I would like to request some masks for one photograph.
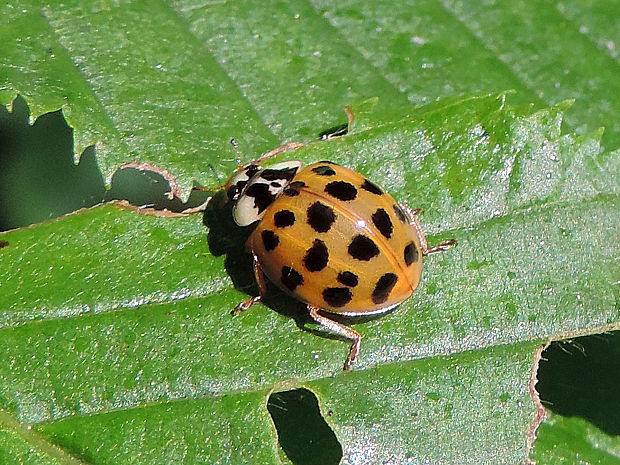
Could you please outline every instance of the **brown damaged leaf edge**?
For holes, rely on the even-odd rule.
[[[169,199],[180,196],[181,192],[177,182],[176,176],[169,171],[147,162],[137,162],[135,161],[126,163],[120,166],[119,169],[123,169],[130,168],[142,171],[150,171],[160,175],[169,183],[170,190],[167,194]],[[260,160],[271,158],[282,153],[294,151],[306,144],[296,142],[292,142],[283,145],[273,150],[262,155],[259,159]],[[198,208],[185,210],[182,215],[169,215],[172,216],[181,216],[199,211],[203,211],[205,204]],[[147,211],[155,211],[152,209],[141,209]]]
[[[180,189],[177,182],[176,177],[169,171],[147,162],[130,162],[124,164],[119,167],[119,169],[131,168],[136,169],[142,171],[151,171],[160,175],[168,182],[170,189],[168,193],[169,200],[180,196]]]
[[[170,218],[186,216],[193,214],[204,212],[205,208],[212,197],[210,197],[202,204],[193,208],[189,208],[178,213],[167,210],[159,210],[152,208],[135,207],[126,201],[115,201],[107,202],[125,209],[135,211],[141,214],[145,214],[160,217],[166,217]],[[180,191],[175,176],[170,172],[149,163],[131,162],[123,165],[118,169],[129,168],[137,169],[143,171],[151,171],[161,175],[169,184],[170,190],[167,196],[171,199],[179,195]],[[265,160],[286,152],[293,152],[306,144],[297,142],[290,142],[261,155],[257,160]],[[207,191],[212,189],[203,189]],[[223,187],[214,190],[219,190]]]
[[[351,126],[353,122],[355,117],[351,106],[346,106],[344,109],[348,119],[348,125]]]
[[[561,333],[550,339],[536,350],[534,354],[534,359],[531,371],[531,376],[529,386],[529,392],[533,403],[536,409],[534,414],[534,418],[527,431],[527,440],[525,465],[534,465],[538,463],[530,458],[530,453],[537,436],[537,430],[539,426],[547,417],[547,412],[541,402],[539,394],[535,387],[538,381],[537,376],[540,361],[542,357],[542,352],[553,342],[567,339],[575,337],[585,336],[620,330],[620,322],[615,322],[602,326],[586,330]]]
[[[537,348],[534,354],[534,360],[531,369],[531,374],[529,386],[529,393],[535,407],[534,418],[529,427],[526,436],[527,441],[526,450],[526,457],[524,463],[527,465],[535,465],[536,461],[530,459],[530,454],[537,435],[537,430],[539,426],[547,417],[547,412],[541,402],[539,394],[535,387],[538,381],[537,376],[540,361],[542,357],[542,353],[549,345],[552,342],[550,341],[545,344]]]
[[[163,211],[148,207],[139,207],[132,205],[127,200],[116,200],[105,203],[107,205],[113,205],[124,210],[132,211],[141,214],[153,216],[157,217],[170,218],[184,217],[194,213],[198,213],[203,211],[210,198],[204,204],[194,209],[188,209],[182,212],[174,212],[164,209]]]
[[[0,249],[8,246],[9,244],[9,242],[8,241],[0,240]]]

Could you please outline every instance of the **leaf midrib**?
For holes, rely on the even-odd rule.
[[[45,454],[56,461],[59,465],[84,465],[86,463],[74,457],[59,447],[44,436],[39,433],[30,425],[24,425],[11,415],[0,408],[0,425],[5,429],[14,433],[28,444],[32,446],[32,448]]]

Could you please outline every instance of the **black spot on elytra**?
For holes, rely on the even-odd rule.
[[[323,165],[315,167],[312,170],[313,172],[322,176],[332,176],[336,174],[336,173],[331,167]]]
[[[283,186],[278,182],[274,181],[270,183],[271,187],[277,188],[281,188]]]
[[[413,263],[419,260],[419,254],[417,248],[414,243],[415,242],[411,242],[405,247],[404,252],[404,260],[407,266],[409,266]]]
[[[260,178],[264,179],[268,181],[285,180],[291,180],[295,175],[298,169],[297,167],[289,167],[291,168],[279,169],[267,169],[263,170],[260,174]]]
[[[337,287],[332,287],[324,289],[322,295],[325,302],[329,305],[333,307],[341,307],[345,305],[352,300],[352,293],[349,288]]]
[[[312,246],[307,250],[305,255],[303,259],[303,264],[307,270],[313,272],[320,271],[326,267],[328,262],[329,256],[328,249],[324,242],[319,239],[315,239]]]
[[[392,233],[393,229],[393,225],[391,220],[387,212],[383,208],[379,208],[372,214],[371,218],[374,224],[384,237],[388,239],[391,238]]]
[[[368,237],[364,235],[356,235],[348,246],[348,253],[354,258],[358,260],[364,261],[368,261],[379,254],[379,249],[373,240]]]
[[[261,237],[265,248],[268,252],[274,249],[279,245],[279,238],[276,233],[270,230],[264,230],[261,233]]]
[[[294,291],[294,289],[303,283],[303,276],[298,272],[294,269],[288,266],[283,266],[281,271],[281,275],[280,280],[283,285],[291,291]]]
[[[353,273],[348,271],[345,271],[338,274],[337,279],[340,283],[350,287],[354,287],[357,286],[359,281],[357,276]]]
[[[372,294],[372,300],[375,304],[379,304],[383,303],[387,300],[390,293],[393,288],[398,280],[398,276],[393,273],[387,273],[382,276],[378,280]]]
[[[404,223],[408,223],[408,219],[407,216],[399,205],[395,204],[392,206],[397,217],[400,221]]]
[[[274,222],[277,227],[281,228],[290,226],[295,223],[295,216],[293,212],[288,210],[280,210],[274,214]]]
[[[363,184],[362,183],[361,188],[367,191],[376,195],[382,195],[383,191],[376,185],[368,180],[365,180]]]
[[[309,225],[316,231],[320,233],[328,232],[335,220],[335,214],[332,208],[321,203],[322,202],[317,201],[308,208],[307,213],[307,220]]]
[[[254,198],[254,206],[258,209],[258,213],[262,213],[275,199],[274,195],[270,193],[268,185],[264,183],[260,182],[255,182],[248,187],[245,192],[245,195]]]
[[[342,201],[349,201],[355,199],[357,195],[357,189],[351,184],[347,182],[343,181],[335,181],[328,183],[325,187],[325,192],[334,197]]]
[[[299,196],[301,188],[305,187],[306,184],[302,181],[295,181],[291,183],[290,183],[284,191],[285,194],[291,197],[295,196]]]

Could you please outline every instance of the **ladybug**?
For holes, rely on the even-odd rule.
[[[261,163],[278,151],[274,151],[236,170],[224,187],[229,201],[233,203],[232,213],[236,224],[243,227],[256,224],[247,240],[246,249],[252,256],[254,273],[259,291],[258,295],[242,302],[235,307],[233,314],[247,309],[266,295],[266,277],[287,294],[306,304],[311,318],[323,329],[349,340],[352,344],[343,370],[350,370],[360,350],[361,335],[353,329],[334,320],[332,316],[365,317],[385,314],[408,298],[418,286],[422,269],[422,256],[446,250],[457,242],[452,239],[429,248],[415,211],[397,203],[391,195],[359,173],[329,161],[322,161],[303,168],[301,161],[284,161],[264,168]]]

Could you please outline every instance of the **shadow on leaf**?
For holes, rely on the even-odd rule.
[[[343,454],[342,447],[333,431],[329,426],[321,414],[316,396],[309,390],[303,388],[273,393],[268,400],[267,407],[277,429],[279,443],[289,460],[295,465],[335,465],[339,464]]]

